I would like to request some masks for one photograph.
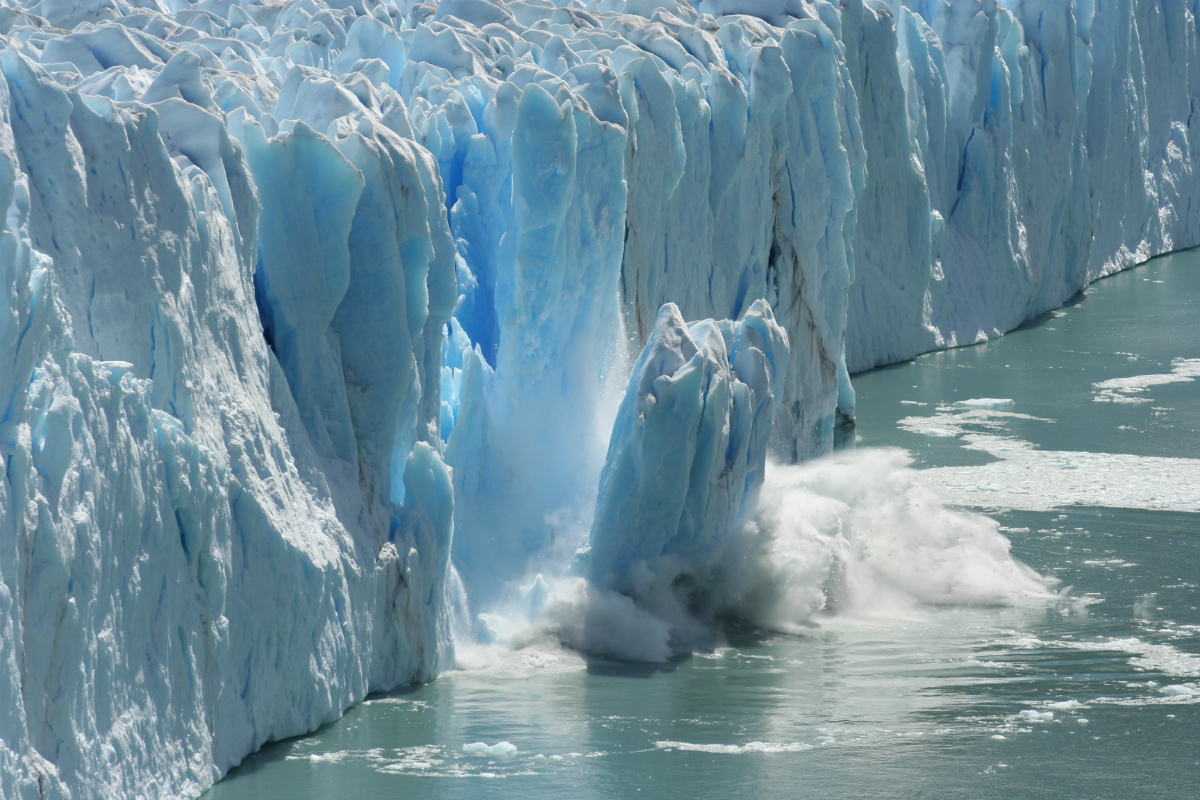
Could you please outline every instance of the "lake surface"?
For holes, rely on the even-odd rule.
[[[1042,798],[1091,800],[1196,797],[1200,792],[1200,378],[1200,252],[1167,256],[1097,283],[1072,304],[1004,337],[856,376],[860,446],[903,447],[950,502],[983,510],[1000,522],[1019,559],[1057,581],[1063,600],[1033,609],[935,609],[905,621],[825,625],[802,637],[732,630],[727,648],[655,666],[582,658],[545,644],[514,653],[485,669],[449,673],[424,686],[371,699],[314,735],[269,745],[206,794],[210,800],[337,798],[724,798]],[[463,749],[479,741],[496,752]]]

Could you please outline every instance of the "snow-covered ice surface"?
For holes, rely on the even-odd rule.
[[[575,564],[620,603],[636,593],[623,566],[673,552],[708,559],[758,496],[767,448],[785,462],[827,453],[843,440],[855,407],[848,372],[1002,332],[1073,295],[1087,281],[1174,247],[1199,244],[1191,105],[1200,91],[1197,12],[1191,3],[932,0],[713,0],[491,1],[294,0],[259,4],[211,0],[10,0],[0,10],[0,230],[3,475],[0,498],[0,797],[192,797],[263,742],[312,730],[373,691],[432,676],[452,660],[452,616],[495,595],[591,542]],[[638,517],[660,483],[679,512],[667,528],[622,534],[608,523]],[[1132,399],[1154,382],[1097,388],[1097,399]],[[646,427],[649,395],[674,402]],[[619,396],[637,351],[634,376],[650,386]],[[648,452],[655,435],[675,449]],[[535,580],[523,601],[545,597]]]

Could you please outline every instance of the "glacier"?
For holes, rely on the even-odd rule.
[[[875,524],[865,508],[887,504],[853,478],[870,474],[915,493],[899,456],[833,462],[828,475],[791,465],[853,445],[853,373],[938,348],[984,341],[1061,304],[1089,282],[1160,253],[1200,244],[1199,126],[1191,118],[1200,90],[1200,10],[1192,0],[448,0],[6,0],[0,8],[0,263],[4,292],[0,315],[0,797],[194,797],[265,742],[314,730],[369,694],[431,677],[454,664],[456,642],[503,639],[507,622],[486,612],[515,602],[581,648],[612,652],[635,629],[643,642],[623,655],[654,660],[703,641],[704,627],[673,587],[693,586],[691,599],[783,630],[834,604],[829,570],[851,577],[839,603],[860,606],[869,583],[897,602],[1004,601],[1045,589],[1011,560],[994,526],[956,515],[902,522],[920,585],[818,528]],[[915,531],[967,529],[1000,582],[965,592],[920,553],[939,544]],[[765,567],[714,582],[714,569],[737,553]]]

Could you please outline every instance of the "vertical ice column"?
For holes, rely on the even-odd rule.
[[[471,340],[480,346],[484,357],[494,365],[500,338],[495,297],[496,283],[502,270],[501,264],[511,260],[515,233],[513,229],[513,137],[521,91],[514,84],[506,82],[497,87],[483,109],[478,126],[460,92],[479,93],[472,84],[446,93],[445,114],[467,133],[456,138],[456,146],[462,148],[461,185],[448,188],[455,198],[450,215],[459,255],[462,260],[460,283],[461,298],[454,314]]]
[[[29,471],[28,444],[22,441],[23,414],[34,364],[53,307],[46,284],[46,267],[29,243],[28,223],[30,200],[26,179],[21,173],[9,117],[10,99],[7,81],[0,79],[0,192],[0,209],[5,215],[0,232],[0,365],[0,451],[3,455],[0,477],[0,677],[0,795],[7,797],[34,797],[38,791],[38,773],[29,760],[33,752],[23,694],[25,622],[22,610],[26,577],[22,568],[24,545],[23,525],[17,510],[27,508],[28,488],[22,474]]]
[[[773,448],[781,459],[792,461],[827,453],[832,449],[838,420],[839,372],[843,371],[848,291],[854,276],[852,245],[856,234],[856,204],[863,189],[866,156],[858,100],[842,51],[830,28],[818,20],[799,20],[784,31],[774,69],[783,73],[784,86],[773,91],[790,90],[777,130],[789,132],[789,145],[771,178],[776,205],[769,286],[776,318],[790,336],[789,366],[776,392],[778,400],[773,433]],[[841,393],[847,404],[853,399],[851,393]],[[851,416],[852,408],[842,408],[843,417]],[[762,93],[774,83],[763,80]]]
[[[448,595],[452,575],[450,564],[454,527],[454,493],[451,472],[432,445],[417,441],[407,458],[403,473],[405,504],[398,510],[388,542],[380,551],[389,578],[378,585],[378,599],[382,610],[372,651],[375,679],[393,683],[396,674],[411,674],[415,680],[430,680],[453,663],[453,645],[449,610],[454,600]],[[396,591],[403,585],[408,591]]]
[[[381,499],[404,502],[404,466],[417,441],[438,443],[442,331],[453,310],[456,295],[453,272],[453,248],[440,199],[442,194],[436,163],[428,152],[367,117],[335,144],[365,178],[365,187],[353,217],[349,238],[350,281],[331,323],[337,334],[347,396],[367,482]]]
[[[258,123],[246,120],[242,128],[249,159],[263,196],[263,219],[256,287],[265,329],[317,451],[360,466],[374,497],[385,504],[404,501],[403,472],[407,457],[416,441],[438,441],[441,338],[454,304],[453,247],[440,201],[442,193],[436,165],[427,151],[365,115],[330,141],[298,120],[280,137],[267,139]]]
[[[365,184],[364,176],[329,141],[301,121],[282,137],[267,139],[258,123],[246,124],[243,144],[264,204],[260,228],[260,263],[255,275],[256,294],[266,336],[282,368],[317,453],[357,464],[357,447],[345,392],[339,346],[330,335],[334,316],[351,283],[348,241],[357,205]]]
[[[865,185],[857,206],[857,227],[853,244],[855,280],[849,289],[846,359],[856,365],[863,361],[862,352],[890,362],[901,354],[929,350],[935,345],[931,332],[915,322],[920,320],[932,276],[930,191],[919,155],[914,157],[903,80],[910,66],[898,63],[897,23],[904,24],[912,14],[903,8],[895,19],[889,9],[855,0],[843,6],[842,25],[848,68],[858,97],[863,141],[867,157]]]
[[[739,322],[707,320],[686,324],[674,304],[663,305],[654,329],[634,368],[614,426],[599,486],[596,511],[587,549],[581,556],[589,579],[603,586],[637,597],[670,588],[678,576],[700,576],[719,555],[722,543],[748,508],[753,507],[762,480],[775,403],[774,387],[782,384],[787,367],[788,339],[764,300],[755,301]]]
[[[653,328],[658,307],[668,299],[689,307],[683,296],[694,294],[692,284],[705,283],[712,256],[701,249],[711,241],[712,217],[689,220],[680,219],[676,191],[688,167],[695,173],[700,159],[694,158],[698,142],[685,140],[678,106],[688,108],[691,104],[677,102],[672,86],[679,84],[675,76],[666,77],[649,57],[637,57],[621,68],[619,76],[623,99],[627,105],[630,151],[626,162],[628,190],[621,282],[625,318],[635,336],[646,337]],[[667,246],[668,231],[679,230],[688,232],[686,253],[675,252]],[[704,194],[689,186],[683,193],[689,200],[704,199],[710,177],[701,171]],[[686,262],[686,271],[680,269],[680,262]]]
[[[495,278],[495,306],[499,335],[494,374],[484,381],[486,363],[468,364],[461,403],[475,422],[452,435],[446,458],[453,467],[464,466],[461,482],[456,471],[456,510],[455,562],[475,600],[492,598],[505,580],[520,577],[532,556],[569,545],[550,515],[578,512],[596,467],[596,417],[606,371],[615,354],[620,323],[617,295],[625,205],[624,160],[625,134],[622,128],[599,120],[563,86],[554,97],[538,83],[524,88],[517,107],[512,145],[512,227],[505,237],[511,256],[500,260]]]
[[[1080,28],[1079,14],[1086,10],[1087,2],[1068,4],[1043,1],[1002,4],[1008,8],[998,13],[1000,28],[997,41],[998,55],[991,96],[1001,95],[999,118],[1012,132],[1013,163],[1021,191],[1014,200],[1015,212],[1021,216],[1017,235],[1028,239],[1028,286],[1024,300],[1009,311],[998,296],[1012,285],[1021,285],[1009,275],[990,300],[1001,324],[991,329],[1009,330],[1024,320],[1061,305],[1085,286],[1095,223],[1091,200],[1091,166],[1086,149],[1086,108],[1092,81],[1092,52]],[[1040,125],[1021,125],[1022,117],[1034,117]]]

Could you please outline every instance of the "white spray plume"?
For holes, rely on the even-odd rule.
[[[716,549],[690,558],[677,555],[634,563],[629,578],[630,596],[568,574],[548,579],[541,574],[521,590],[520,602],[481,616],[474,631],[481,641],[518,649],[551,636],[572,649],[631,660],[661,662],[678,653],[710,648],[720,643],[721,622],[737,618],[774,631],[797,634],[834,620],[911,618],[932,607],[952,605],[1012,606],[1043,603],[1057,599],[1049,580],[1011,556],[1010,543],[994,520],[978,513],[947,508],[911,465],[910,455],[899,449],[859,449],[793,466],[769,465],[754,513]]]

